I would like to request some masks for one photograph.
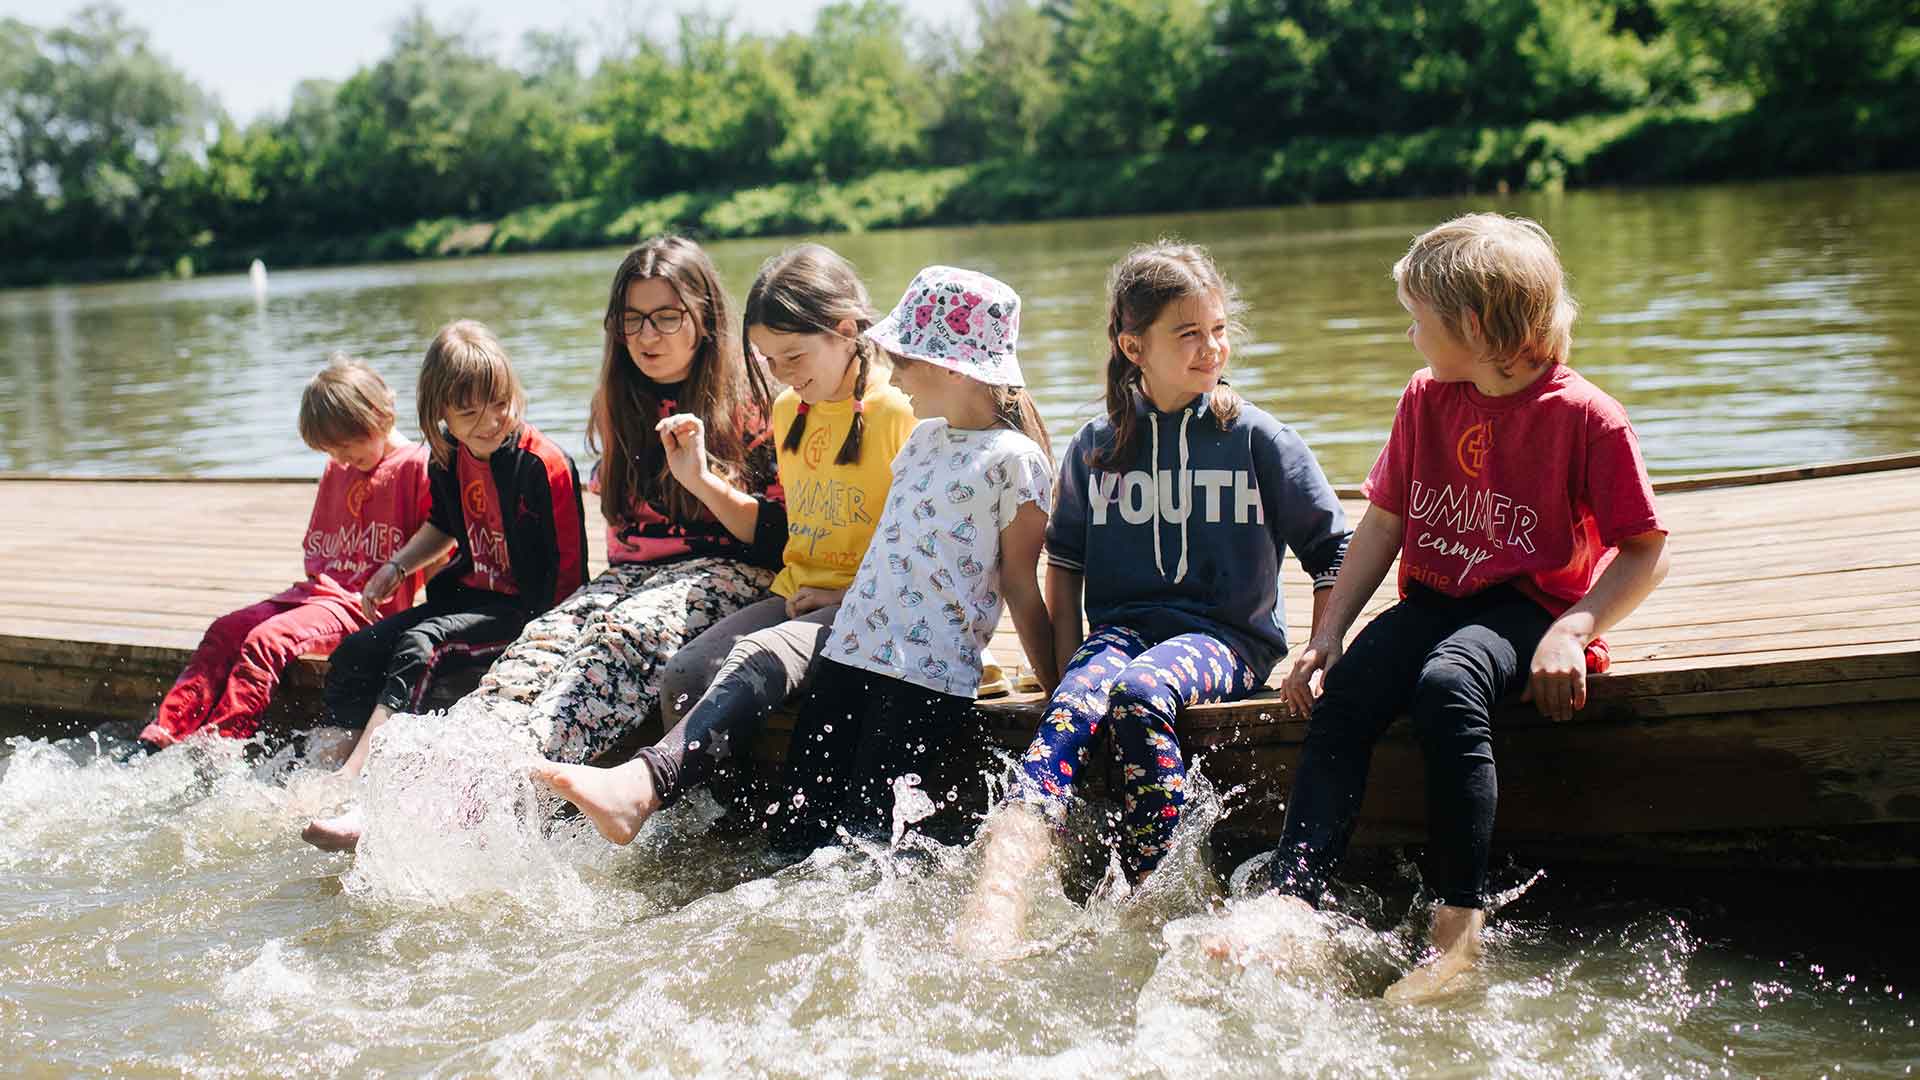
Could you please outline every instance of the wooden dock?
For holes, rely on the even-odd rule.
[[[1500,845],[1536,857],[1753,867],[1920,864],[1920,454],[1799,469],[1668,481],[1657,485],[1672,538],[1673,571],[1663,588],[1612,634],[1613,673],[1593,680],[1589,707],[1571,724],[1553,725],[1519,704],[1502,713],[1496,750],[1501,770]],[[213,617],[277,591],[300,575],[299,543],[311,500],[312,482],[0,478],[0,735],[68,735],[104,720],[144,719]],[[1183,739],[1218,787],[1248,786],[1222,829],[1233,834],[1274,832],[1305,723],[1287,720],[1270,698],[1191,710],[1182,718]],[[1424,836],[1419,748],[1398,728],[1376,753],[1361,842],[1407,842]],[[279,724],[306,724],[315,714],[323,664],[309,659],[290,673],[275,710]],[[996,742],[1023,749],[1040,702],[1019,693],[990,705]],[[1286,584],[1292,636],[1304,641],[1311,596],[1294,567]],[[1004,624],[995,652],[1017,659],[1018,643]],[[603,530],[591,529],[593,567],[604,566]],[[784,735],[774,730],[761,753],[778,755]],[[1368,613],[1390,603],[1391,576]],[[1344,492],[1355,521],[1363,508],[1356,492]]]

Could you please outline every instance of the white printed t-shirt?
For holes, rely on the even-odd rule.
[[[1051,500],[1051,470],[1043,450],[1024,434],[1008,429],[955,430],[943,418],[920,422],[892,463],[892,481],[882,518],[836,617],[827,656],[839,663],[899,679],[950,696],[976,698],[981,671],[979,653],[989,642],[1001,614],[999,534],[1026,502],[1047,510]]]

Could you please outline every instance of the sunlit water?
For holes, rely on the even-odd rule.
[[[524,779],[523,762],[482,724],[452,735],[402,720],[382,752],[418,778],[442,777],[437,797],[412,803],[396,785],[369,790],[370,831],[359,859],[319,854],[296,839],[300,823],[344,795],[328,775],[279,756],[248,761],[235,745],[188,745],[119,765],[88,739],[52,745],[16,737],[0,756],[0,1071],[36,1075],[275,1075],[383,1071],[399,1074],[739,1076],[1906,1076],[1919,1058],[1910,924],[1866,920],[1837,896],[1811,908],[1796,898],[1757,920],[1731,919],[1721,901],[1654,899],[1624,888],[1504,867],[1513,896],[1494,921],[1488,962],[1473,987],[1441,1006],[1389,1007],[1377,994],[1418,955],[1408,868],[1347,892],[1287,971],[1227,966],[1204,955],[1199,939],[1226,931],[1258,942],[1272,914],[1232,895],[1258,868],[1208,865],[1203,840],[1223,801],[1199,780],[1193,822],[1164,870],[1134,895],[1093,871],[1070,871],[1035,907],[1032,953],[1001,965],[962,958],[947,943],[978,854],[906,832],[896,847],[854,840],[786,866],[699,797],[657,817],[628,849],[610,847],[580,821],[547,818]]]
[[[1384,439],[1397,393],[1416,364],[1387,271],[1416,232],[1463,210],[1489,208],[1539,217],[1557,236],[1583,310],[1574,362],[1630,408],[1656,474],[1803,463],[1920,448],[1920,173],[1707,187],[1422,200],[833,236],[825,240],[857,261],[879,306],[894,303],[915,269],[940,261],[1001,275],[1023,294],[1022,364],[1057,438],[1094,411],[1104,359],[1104,273],[1129,245],[1170,233],[1209,245],[1248,301],[1248,335],[1233,359],[1233,377],[1249,397],[1299,427],[1336,481],[1358,482]],[[130,474],[317,475],[321,460],[299,442],[294,422],[299,389],[329,350],[344,349],[371,359],[398,389],[406,416],[422,350],[437,326],[457,317],[479,318],[501,333],[530,388],[533,421],[582,456],[587,402],[598,372],[601,314],[619,250],[312,270],[270,270],[269,290],[258,300],[245,276],[0,292],[0,470]],[[760,261],[790,241],[766,239],[712,245],[727,288],[742,298]]]
[[[979,854],[904,828],[896,846],[854,841],[787,866],[707,799],[689,798],[619,850],[533,792],[511,740],[473,721],[437,727],[398,722],[366,789],[370,833],[358,859],[318,854],[298,841],[299,825],[348,797],[321,767],[199,742],[121,765],[91,740],[0,744],[0,1073],[33,1075],[630,1074],[669,1076],[1906,1076],[1920,1058],[1910,877],[1718,880],[1502,865],[1498,885],[1515,894],[1495,919],[1483,975],[1442,1007],[1387,1007],[1378,992],[1420,954],[1415,870],[1392,853],[1363,868],[1287,973],[1222,966],[1198,946],[1212,933],[1260,939],[1273,914],[1237,895],[1258,867],[1211,862],[1207,829],[1246,794],[1215,795],[1196,777],[1192,818],[1164,872],[1130,895],[1093,855],[1077,861],[1036,907],[1031,954],[1001,965],[961,958],[946,944]],[[1172,232],[1211,245],[1251,305],[1235,378],[1248,395],[1303,430],[1336,480],[1361,477],[1385,433],[1395,395],[1414,363],[1385,271],[1417,229],[1482,205],[1541,217],[1560,237],[1584,310],[1575,362],[1629,405],[1656,473],[1774,465],[1916,449],[1920,426],[1920,175],[1723,187],[1389,203],[830,237],[862,266],[884,306],[923,263],[969,264],[1007,278],[1028,300],[1022,358],[1056,435],[1067,434],[1097,398],[1103,272],[1129,243]],[[446,319],[476,316],[501,330],[531,388],[534,420],[576,451],[597,363],[598,313],[617,251],[272,274],[264,301],[239,277],[0,293],[0,471],[311,476],[320,464],[293,431],[298,387],[331,348],[367,355],[396,383],[405,413],[423,342]],[[714,246],[736,296],[777,240]]]

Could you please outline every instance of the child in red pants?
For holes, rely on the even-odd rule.
[[[304,654],[328,654],[344,638],[374,621],[362,610],[360,590],[427,519],[430,508],[426,449],[396,433],[394,393],[369,366],[337,353],[304,389],[298,427],[305,443],[329,456],[303,543],[306,578],[275,596],[225,615],[214,622],[138,741],[149,751],[169,746],[204,728],[233,739],[252,737],[286,665]],[[378,606],[378,617],[410,608],[425,576],[415,572]]]

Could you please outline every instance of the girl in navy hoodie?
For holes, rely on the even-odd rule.
[[[1025,909],[1024,886],[1050,850],[1048,822],[1059,824],[1097,736],[1106,728],[1123,776],[1122,860],[1136,881],[1151,871],[1165,853],[1184,802],[1185,769],[1173,726],[1180,706],[1238,699],[1262,685],[1287,647],[1279,583],[1282,549],[1290,548],[1315,582],[1315,621],[1341,564],[1350,532],[1341,507],[1310,449],[1291,429],[1241,398],[1224,380],[1239,308],[1235,291],[1201,248],[1165,242],[1133,250],[1110,274],[1106,416],[1083,426],[1062,459],[1057,497],[1047,533],[1046,605],[1054,626],[1055,655],[1070,658],[1015,780],[1014,805],[990,822],[981,882],[960,929],[962,945],[994,951],[1021,936]],[[1091,632],[1082,637],[1082,603]]]

